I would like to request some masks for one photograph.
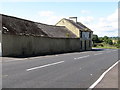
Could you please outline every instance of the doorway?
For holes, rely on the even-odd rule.
[[[86,39],[85,42],[85,46],[84,44],[85,47],[85,51],[86,49]]]

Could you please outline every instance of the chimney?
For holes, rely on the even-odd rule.
[[[75,22],[76,24],[77,22],[77,17],[69,17],[69,19]]]

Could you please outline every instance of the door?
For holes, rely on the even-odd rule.
[[[85,41],[85,51],[86,49],[86,39]]]

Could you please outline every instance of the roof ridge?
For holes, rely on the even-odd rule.
[[[57,27],[66,27],[64,26],[59,26],[46,24],[38,22],[35,23],[44,25],[48,26]]]
[[[75,23],[75,22],[69,19],[64,19],[70,22],[70,23],[72,23],[72,24],[74,23],[77,28],[82,28],[78,30],[81,30],[81,31],[91,31],[92,32],[93,31],[86,26],[80,22]],[[88,30],[85,30],[86,27]],[[81,25],[78,24],[81,24]],[[82,25],[82,26],[81,26]],[[82,29],[82,30],[81,30]]]

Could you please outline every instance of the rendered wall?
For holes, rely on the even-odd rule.
[[[80,51],[80,39],[78,38],[53,38],[43,37],[27,36],[23,36],[11,35],[7,35],[3,34],[2,37],[2,55],[5,56],[25,56],[38,55],[51,54],[58,53],[69,52]]]
[[[64,20],[61,20],[58,24],[57,22],[56,26],[64,26],[77,36],[79,38],[80,37],[79,30],[80,29],[78,29],[73,25],[67,21],[63,19]]]

